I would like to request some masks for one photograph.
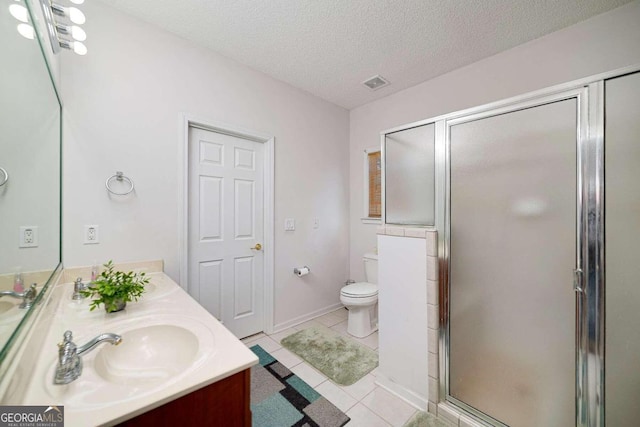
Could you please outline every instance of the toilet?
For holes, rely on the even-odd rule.
[[[367,336],[378,330],[377,322],[378,280],[378,256],[375,254],[365,254],[363,258],[365,270],[365,278],[366,282],[358,282],[345,286],[341,289],[340,298],[341,303],[349,310],[347,332],[354,337],[362,338]]]

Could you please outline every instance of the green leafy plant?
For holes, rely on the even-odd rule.
[[[103,265],[105,268],[95,281],[85,290],[81,291],[83,296],[93,298],[90,305],[91,312],[101,304],[104,304],[106,312],[118,311],[118,305],[128,302],[137,301],[145,290],[144,287],[149,281],[144,272],[140,273],[115,271],[112,260]]]

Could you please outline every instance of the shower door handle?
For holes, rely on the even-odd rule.
[[[582,270],[578,268],[573,270],[573,288],[575,292],[584,293],[583,282],[583,272]]]

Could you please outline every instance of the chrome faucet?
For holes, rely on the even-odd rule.
[[[72,300],[81,300],[85,298],[85,296],[83,296],[81,292],[87,289],[88,285],[82,283],[82,278],[78,277],[74,283],[74,291],[72,296]]]
[[[18,293],[14,291],[0,291],[0,297],[6,296],[10,296],[16,298],[22,298],[23,300],[19,307],[19,308],[23,309],[31,307],[37,295],[37,284],[35,283],[30,286],[30,288],[21,293]]]
[[[108,342],[114,345],[119,345],[122,341],[122,336],[111,333],[103,333],[94,338],[84,345],[79,347],[73,342],[72,332],[68,329],[64,334],[64,341],[58,344],[58,353],[59,358],[53,381],[55,385],[61,385],[68,384],[80,377],[82,370],[82,361],[81,356],[85,353],[89,352],[98,345],[104,342]]]

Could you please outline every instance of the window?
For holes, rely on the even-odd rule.
[[[381,218],[381,155],[380,151],[367,154],[368,162],[368,217],[373,218]]]
[[[364,223],[380,223],[382,210],[381,185],[381,153],[379,148],[365,149],[364,158],[364,168],[365,174],[364,179],[365,183],[364,188],[365,201],[364,206],[364,216],[362,219]]]

